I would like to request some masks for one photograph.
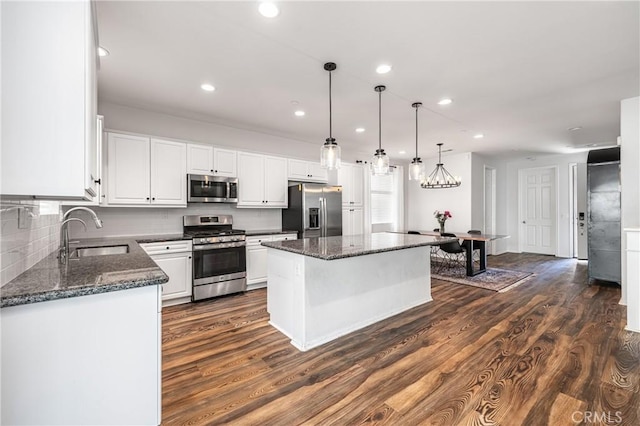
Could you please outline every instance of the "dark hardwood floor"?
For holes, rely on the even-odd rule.
[[[624,331],[624,307],[619,305],[620,287],[587,284],[586,264],[547,256],[511,253],[489,257],[489,266],[535,272],[535,277],[504,294],[434,279],[432,286],[433,301],[309,351],[301,353],[289,344],[289,340],[268,324],[265,290],[163,309],[163,424],[209,425],[213,424],[266,425],[347,425],[365,423],[400,425],[545,425],[605,424],[640,425],[640,334]]]

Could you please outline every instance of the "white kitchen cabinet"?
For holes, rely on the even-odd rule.
[[[186,146],[184,143],[155,139],[151,139],[151,183],[150,188],[151,200],[151,204],[156,205],[171,205],[186,206]]]
[[[237,151],[219,148],[214,148],[213,152],[214,172],[213,170],[214,175],[218,176],[233,177],[237,177]]]
[[[159,302],[159,286],[153,285],[131,289],[2,308],[1,358],[2,416],[0,423],[8,425],[30,424],[35,425],[156,425],[161,423],[161,308]]]
[[[363,233],[364,225],[364,212],[362,207],[351,207],[347,208],[342,208],[342,218],[343,226],[342,235],[345,236],[358,235]]]
[[[187,173],[201,175],[212,175],[214,170],[213,157],[213,152],[214,150],[212,146],[196,144],[187,144]]]
[[[297,235],[294,233],[290,234],[262,235],[246,237],[247,286],[247,290],[251,290],[266,287],[267,283],[268,264],[267,263],[267,248],[261,245],[262,242],[279,241],[297,239]]]
[[[231,177],[237,177],[237,151],[219,148],[215,148],[212,146],[196,144],[187,144],[187,170],[188,174],[208,175]]]
[[[341,167],[338,171],[338,184],[343,187],[342,203],[344,207],[351,206],[363,207],[364,189],[364,168],[359,165],[354,165],[342,163]]]
[[[96,194],[97,177],[96,162],[97,149],[96,142],[97,92],[96,86],[97,38],[93,24],[92,2],[86,0],[73,2],[3,2],[0,27],[2,31],[2,153],[0,169],[1,192],[3,196],[36,198],[88,200]]]
[[[289,159],[288,162],[288,179],[296,181],[320,182],[325,183],[328,181],[328,174],[327,170],[321,167],[319,163],[301,160]]]
[[[108,133],[108,178],[107,193],[108,205],[153,206],[186,206],[186,144],[182,143],[126,134]]]
[[[192,293],[192,242],[189,240],[174,241],[149,243],[139,244],[145,251],[169,277],[169,281],[162,285],[162,296],[163,306],[169,306],[177,304],[190,302]]]
[[[282,208],[287,208],[287,164],[286,159],[279,157],[275,157],[243,152],[238,152],[238,161],[239,201],[237,207]]]

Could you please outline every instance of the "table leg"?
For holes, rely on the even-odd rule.
[[[473,264],[473,246],[475,241],[469,240],[468,239],[469,243],[466,252],[466,268],[467,276],[474,276],[486,272],[487,255],[486,252],[486,241],[478,241],[480,244],[480,264],[479,269],[474,271]]]

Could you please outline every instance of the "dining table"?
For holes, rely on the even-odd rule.
[[[487,254],[486,245],[487,241],[491,241],[509,238],[511,237],[509,235],[487,234],[479,233],[457,232],[445,231],[449,234],[453,234],[458,238],[470,242],[468,246],[473,248],[474,242],[478,242],[478,248],[480,256],[478,269],[474,267],[473,256],[474,249],[465,249],[466,265],[466,276],[474,276],[486,272],[487,258]],[[416,233],[427,236],[440,236],[440,232],[429,230],[413,230],[410,232],[414,234]],[[402,230],[400,231],[389,231],[394,232],[408,234],[409,230]]]

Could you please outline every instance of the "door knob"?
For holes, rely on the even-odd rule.
[[[522,221],[522,224],[526,224],[526,221]]]

